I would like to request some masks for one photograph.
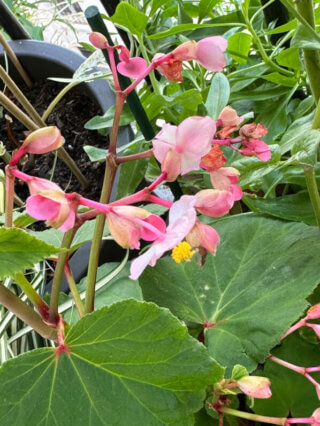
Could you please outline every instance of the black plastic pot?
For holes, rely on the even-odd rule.
[[[10,41],[12,48],[30,77],[34,81],[42,80],[51,77],[71,77],[85,59],[85,57],[78,53],[60,46],[51,44],[46,42],[30,40]],[[108,84],[105,80],[97,80],[90,83],[81,83],[83,88],[89,96],[93,97],[103,112],[110,108],[115,102],[115,96]],[[70,265],[77,283],[85,274],[86,276],[88,257],[91,242],[82,246],[70,260]],[[99,262],[101,264],[107,261],[113,261],[120,260],[123,256],[123,250],[115,246],[114,241],[105,241],[102,246]],[[129,126],[120,130],[118,140],[118,146],[126,144],[130,141],[131,130]],[[17,82],[21,81],[21,78],[15,69],[12,63],[9,63],[9,72],[11,77]],[[4,53],[0,45],[0,63],[4,66]],[[64,279],[61,290],[64,291],[68,289],[67,283]],[[111,200],[115,198],[115,189],[111,196]],[[46,289],[50,289],[50,282]],[[114,187],[116,189],[117,178]]]

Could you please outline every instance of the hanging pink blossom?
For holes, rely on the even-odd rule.
[[[270,148],[266,143],[261,140],[257,139],[249,139],[251,140],[246,140],[242,141],[244,148],[240,149],[241,154],[245,156],[255,156],[260,159],[260,160],[265,162],[270,160],[271,156],[271,153]]]
[[[165,234],[160,238],[156,239],[149,249],[131,263],[131,273],[130,278],[135,280],[138,279],[144,270],[148,265],[153,266],[155,265],[157,260],[167,251],[173,249],[178,243],[182,241],[192,228],[196,220],[196,212],[194,206],[196,201],[195,197],[186,195],[181,197],[178,201],[173,204],[169,211],[169,224]]]
[[[75,222],[77,208],[78,204],[72,193],[68,198],[59,186],[54,183],[44,179],[33,177],[28,183],[31,196],[26,200],[26,209],[29,215],[39,220],[45,220],[47,225],[58,229],[65,232],[73,227]]]
[[[201,246],[214,255],[215,255],[217,247],[220,241],[219,235],[215,229],[210,226],[203,223],[197,220],[194,225],[190,232],[186,235],[186,240],[192,247],[197,248]]]
[[[270,387],[270,381],[267,377],[253,376],[245,376],[241,378],[241,379],[237,381],[239,387],[242,392],[251,397],[256,398],[266,399],[271,397],[272,393]]]
[[[119,58],[121,62],[117,65],[117,69],[119,73],[125,76],[132,78],[138,78],[146,70],[147,66],[147,62],[143,58],[139,57],[131,57],[128,49],[124,46],[120,46],[120,51]]]
[[[195,194],[196,201],[195,208],[201,213],[210,217],[221,217],[228,213],[232,207],[234,203],[234,198],[232,192],[228,190],[206,189],[207,190],[202,190]]]
[[[140,238],[141,238],[147,241],[152,241],[158,238],[160,234],[165,232],[166,228],[165,222],[158,216],[153,214],[142,208],[131,206],[118,206],[113,208],[106,215],[109,231],[117,243],[123,248],[138,249],[140,248]]]
[[[240,174],[238,170],[232,167],[223,167],[215,171],[210,171],[210,177],[213,188],[217,189],[231,192],[234,201],[240,200],[242,197],[242,192],[241,188],[237,185],[238,179],[239,174]]]
[[[174,175],[184,174],[192,170],[199,170],[201,158],[210,151],[211,145],[211,140],[215,132],[216,128],[214,121],[209,117],[201,117],[195,116],[185,119],[179,126],[165,124],[160,132],[156,136],[153,142],[154,154],[156,158],[162,165],[162,171],[172,175],[170,168],[171,161],[166,161],[166,157],[170,149],[176,152],[175,161],[180,161],[179,167],[175,171]],[[175,177],[171,175],[171,180]]]

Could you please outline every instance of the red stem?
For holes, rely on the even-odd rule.
[[[146,158],[150,158],[153,157],[153,149],[149,149],[149,150],[143,152],[117,158],[116,160],[117,164],[125,163],[125,162],[137,160]]]

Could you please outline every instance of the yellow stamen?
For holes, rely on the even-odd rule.
[[[191,250],[191,246],[189,243],[185,242],[180,242],[177,246],[173,248],[171,256],[176,263],[181,263],[181,261],[190,261],[191,257],[196,253],[196,250]]]

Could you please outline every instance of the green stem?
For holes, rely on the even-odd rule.
[[[69,254],[67,249],[69,249],[76,231],[77,229],[73,228],[65,233],[62,241],[61,248],[66,249],[66,250],[62,252],[58,255],[58,259],[55,270],[53,279],[51,295],[50,299],[50,303],[49,322],[52,324],[57,325],[59,321],[58,307],[59,303],[59,295],[60,289],[65,263],[67,259]]]
[[[23,274],[15,274],[14,279],[32,303],[37,309],[40,314],[45,321],[49,320],[48,319],[49,307],[42,298],[36,291],[31,284],[26,278]]]
[[[316,180],[314,167],[310,166],[304,166],[304,172],[308,191],[315,215],[318,226],[320,230],[320,199]]]
[[[71,292],[77,309],[79,314],[80,318],[84,316],[85,313],[84,306],[81,299],[77,286],[74,280],[72,272],[69,265],[68,261],[66,261],[64,268],[64,272]]]
[[[25,110],[34,121],[40,126],[42,126],[42,121],[40,116],[29,101],[28,100],[23,93],[11,78],[2,66],[0,64],[0,77],[11,92],[23,107]]]
[[[155,77],[154,72],[153,70],[149,75],[152,86],[155,94],[160,94],[160,91],[158,86],[158,82]],[[139,40],[141,51],[145,60],[146,60],[149,65],[149,59],[142,37],[140,37]]]
[[[66,93],[79,83],[80,82],[75,81],[73,82],[71,82],[64,87],[53,100],[50,104],[45,111],[42,116],[42,120],[45,121],[47,121],[46,120],[52,111],[53,109]]]
[[[12,227],[13,223],[13,215],[14,193],[14,183],[15,179],[13,175],[10,173],[9,166],[6,166],[5,170],[6,174],[6,198],[5,219],[5,226],[8,227]]]
[[[270,423],[270,424],[283,425],[285,424],[287,419],[286,418],[265,416],[249,413],[244,412],[236,410],[226,407],[219,409],[222,413],[250,420],[257,422]]]
[[[116,176],[117,166],[116,160],[117,156],[116,151],[117,141],[120,119],[125,100],[125,96],[123,92],[116,92],[116,98],[115,111],[108,152],[106,159],[106,166],[101,194],[100,198],[100,202],[104,204],[109,202],[114,181]],[[100,251],[101,241],[103,234],[105,219],[106,219],[104,214],[97,216],[95,227],[90,253],[87,280],[85,307],[86,314],[94,310],[94,301],[96,278]]]
[[[255,31],[251,23],[248,18],[244,15],[245,20],[247,27],[253,38],[264,62],[274,70],[287,76],[294,76],[294,73],[283,68],[275,63],[270,59],[263,46],[259,37]]]
[[[303,53],[305,62],[306,69],[309,80],[312,93],[314,98],[317,104],[320,97],[320,81],[319,77],[320,71],[320,52],[317,50],[313,50],[303,49]],[[312,0],[297,0],[295,3],[297,11],[300,14],[313,30],[315,30],[315,26],[314,7]]]
[[[55,329],[44,323],[40,316],[34,310],[34,309],[25,303],[9,290],[4,286],[0,282],[0,303],[19,318],[25,323],[31,327],[44,338],[52,340],[57,340],[57,333]]]

